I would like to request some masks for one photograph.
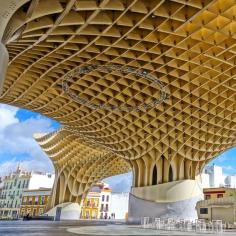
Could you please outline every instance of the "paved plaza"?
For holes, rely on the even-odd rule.
[[[118,222],[112,222],[90,221],[65,221],[57,222],[35,221],[2,221],[0,224],[0,236],[61,236],[92,235],[120,235],[124,236],[137,235],[135,236],[142,235],[184,235],[188,236],[201,235],[203,236],[208,235],[214,235],[212,234],[196,233],[190,232],[164,231],[160,231],[149,229],[143,229],[139,226],[129,225],[122,224]],[[225,236],[230,235],[235,236],[236,232],[227,232],[218,235]]]

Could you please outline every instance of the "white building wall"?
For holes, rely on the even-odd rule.
[[[210,178],[209,174],[203,173],[201,174],[200,175],[200,181],[203,189],[204,188],[209,188],[210,186]]]
[[[3,183],[3,188],[0,197],[0,218],[9,218],[13,216],[16,217],[20,208],[21,201],[22,197],[22,194],[24,190],[29,190],[43,188],[52,188],[54,182],[54,178],[55,176],[51,174],[46,174],[30,172],[25,172],[20,169],[20,167],[18,167],[16,171],[10,174],[4,178]]]
[[[236,188],[236,175],[231,175],[233,176],[227,176],[225,179],[225,185],[228,187],[232,188]]]
[[[115,219],[125,219],[126,215],[128,212],[129,194],[130,193],[112,193],[111,196],[111,201],[110,212],[111,214],[115,214]]]
[[[110,216],[110,210],[111,196],[111,192],[109,191],[101,191],[100,195],[99,204],[99,211],[98,211],[99,213],[98,218],[103,219],[107,218],[107,220]],[[108,206],[108,208],[105,207]],[[109,210],[106,210],[107,209]]]
[[[224,177],[222,171],[222,167],[214,165],[210,166],[207,166],[205,169],[205,173],[209,174],[209,177],[210,187],[219,187],[224,186]]]
[[[28,189],[30,190],[42,188],[52,188],[53,186],[55,175],[53,174],[42,174],[32,173],[32,176],[31,176]]]

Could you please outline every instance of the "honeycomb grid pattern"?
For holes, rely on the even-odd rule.
[[[130,165],[127,160],[122,159],[115,155],[105,151],[98,147],[92,147],[83,142],[80,137],[66,130],[61,129],[57,131],[46,135],[35,134],[35,138],[45,152],[50,158],[54,165],[56,173],[56,179],[54,185],[55,186],[49,208],[64,202],[79,202],[83,194],[89,190],[93,184],[107,177],[123,173],[130,171]]]
[[[67,132],[75,131],[78,136],[85,137],[105,150],[121,158],[130,160],[134,174],[134,186],[151,185],[152,167],[156,164],[161,174],[157,183],[169,182],[162,169],[174,168],[174,179],[193,178],[198,174],[206,163],[220,153],[236,145],[236,81],[235,77],[236,47],[236,0],[152,0],[148,1],[142,0],[51,0],[47,1],[39,0],[29,2],[15,13],[8,26],[12,30],[4,37],[11,57],[0,101],[35,111],[59,121]],[[154,108],[141,112],[125,112],[97,110],[76,103],[67,97],[61,86],[64,76],[76,68],[90,64],[105,65],[110,63],[127,66],[143,70],[159,79],[164,85],[168,99]],[[70,85],[71,91],[96,104],[104,104],[118,106],[125,104],[132,106],[149,103],[159,96],[160,91],[146,80],[138,78],[133,75],[114,71],[107,73],[93,71],[75,78]],[[20,31],[19,37],[15,39],[15,32]],[[57,138],[54,142],[60,142]],[[160,161],[167,164],[162,165]]]

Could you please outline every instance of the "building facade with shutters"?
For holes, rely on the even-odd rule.
[[[51,193],[51,189],[45,188],[39,188],[41,189],[29,190],[25,190],[22,194],[22,199],[20,209],[20,217],[23,217],[27,215],[32,216],[39,216],[45,213],[48,201],[49,201]]]
[[[86,197],[82,200],[81,207],[81,219],[108,219],[111,217],[110,214],[111,193],[111,189],[106,184],[102,183],[97,184],[91,188]]]
[[[46,174],[38,172],[29,172],[22,170],[18,165],[17,170],[4,177],[3,176],[2,185],[3,185],[0,197],[0,219],[12,219],[20,217],[20,208],[22,199],[22,195],[25,190],[29,190],[43,188],[52,188],[54,180],[54,174]]]

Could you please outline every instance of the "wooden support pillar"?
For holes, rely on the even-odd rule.
[[[183,160],[185,161],[185,167],[184,165],[185,173],[185,179],[191,179],[192,167],[192,161],[187,159]]]
[[[145,164],[142,158],[138,158],[140,159],[137,159],[138,171],[139,169],[138,174],[139,172],[138,177],[138,187],[146,186],[145,185]]]
[[[144,156],[143,158],[145,165],[145,177],[144,184],[145,186],[149,186],[152,185],[152,175],[154,163],[151,163],[154,161],[148,156]]]
[[[163,170],[162,174],[163,176],[163,181],[161,182],[165,183],[169,182],[169,168],[170,164],[168,160],[165,158],[161,159],[163,160],[162,166]]]
[[[163,177],[162,175],[163,171],[162,167],[163,167],[162,163],[162,159],[160,157],[156,163],[157,169],[157,183],[160,184],[162,183]]]
[[[132,185],[135,187],[139,186],[138,185],[139,172],[139,168],[136,160],[132,160],[131,162],[133,175],[133,181]]]
[[[184,165],[184,158],[180,157],[178,157],[177,160],[177,171],[178,171],[177,175],[177,179],[180,180],[184,180],[185,178],[184,172],[185,174]]]
[[[177,181],[178,179],[178,171],[177,158],[176,158],[172,160],[169,166],[169,169],[171,165],[173,176],[172,182],[173,181]]]

